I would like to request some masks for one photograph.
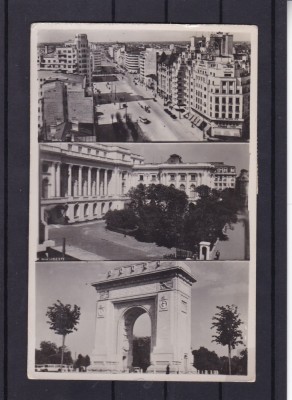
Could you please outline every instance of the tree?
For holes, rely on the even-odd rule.
[[[196,369],[201,373],[207,370],[208,372],[216,370],[220,369],[219,368],[219,358],[217,354],[213,351],[212,352],[208,350],[208,349],[204,347],[201,347],[197,350],[193,350],[192,353],[194,357],[194,362],[193,364]]]
[[[58,299],[57,302],[53,304],[53,306],[48,307],[46,315],[49,319],[47,322],[52,330],[57,334],[62,336],[61,366],[62,370],[64,356],[65,338],[66,336],[74,331],[77,331],[76,325],[79,323],[80,313],[80,308],[75,304],[72,308],[70,304],[65,305]]]
[[[228,305],[224,306],[217,306],[216,308],[219,310],[212,319],[213,320],[212,324],[211,329],[216,328],[217,334],[211,336],[215,339],[211,340],[223,346],[228,346],[228,351],[229,375],[231,375],[231,349],[235,349],[236,345],[243,344],[242,338],[243,340],[242,332],[239,328],[242,323],[243,323],[239,317],[238,308],[234,305]]]
[[[196,204],[190,204],[188,211],[185,217],[184,230],[184,242],[187,249],[191,250],[202,241],[207,241],[214,244],[219,237],[220,241],[229,239],[223,229],[226,225],[230,226],[237,221],[237,214],[239,207],[234,190],[230,189],[220,192],[216,189],[212,189],[205,185],[202,185],[195,189],[199,196],[199,198],[196,202]]]
[[[62,351],[62,347],[58,348],[56,344],[48,341],[42,341],[40,344],[40,349],[36,349],[35,352],[35,360],[36,364],[58,364],[60,361]],[[63,363],[68,365],[73,363],[72,357],[71,356],[71,352],[64,345],[64,352]]]

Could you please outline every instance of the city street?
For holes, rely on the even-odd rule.
[[[174,111],[178,119],[173,120],[165,111],[162,100],[157,98],[158,101],[154,102],[155,93],[139,83],[135,84],[134,80],[137,75],[132,75],[127,73],[124,75],[120,73],[115,75],[119,80],[108,83],[104,82],[94,83],[94,87],[101,92],[101,97],[106,96],[107,99],[111,99],[112,103],[108,104],[100,104],[96,109],[99,126],[104,125],[112,124],[115,120],[116,113],[119,112],[123,116],[127,113],[131,118],[133,122],[138,122],[147,139],[151,141],[203,141],[203,132],[196,127],[191,127],[191,122],[183,117],[179,118],[179,113]],[[141,122],[139,117],[148,119],[151,122],[145,124]],[[141,107],[149,107],[150,111],[149,113]],[[122,108],[124,104],[126,107]]]
[[[57,225],[49,225],[49,238],[55,241],[56,246],[61,246],[63,238],[66,238],[66,244],[97,255],[96,259],[125,260],[151,260],[162,259],[164,254],[171,254],[175,253],[175,249],[168,249],[164,247],[160,247],[153,243],[143,243],[130,236],[125,236],[119,233],[110,231],[105,228],[105,221],[100,221],[98,222],[86,223],[78,225]]]

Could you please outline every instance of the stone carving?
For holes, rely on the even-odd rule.
[[[132,265],[131,268],[131,273],[135,272],[135,265]]]
[[[159,307],[160,311],[164,311],[168,310],[168,301],[166,297],[164,296],[162,296],[159,303]]]
[[[160,290],[171,290],[173,287],[173,280],[171,279],[169,280],[164,282],[160,282]]]
[[[98,306],[97,311],[97,316],[100,318],[104,318],[105,314],[105,307],[101,302]]]
[[[119,268],[119,275],[122,275],[123,273],[123,267]]]
[[[105,300],[109,298],[109,291],[107,290],[100,292],[100,300]]]
[[[185,313],[187,313],[188,309],[188,306],[187,301],[183,300],[181,300],[181,311]]]
[[[112,276],[112,272],[111,269],[108,273],[107,278],[108,276],[108,278]]]

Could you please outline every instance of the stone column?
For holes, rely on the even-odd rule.
[[[179,175],[177,172],[176,177],[175,187],[178,189],[179,189]]]
[[[189,197],[190,195],[189,180],[189,175],[190,174],[186,173],[186,193]]]
[[[68,185],[67,190],[67,194],[70,198],[72,195],[72,169],[73,165],[72,164],[68,164],[68,180],[67,185]]]
[[[82,196],[83,185],[82,184],[82,166],[79,166],[78,175],[78,196]]]
[[[60,188],[61,182],[60,173],[60,169],[61,163],[58,162],[56,165],[56,197],[60,197]]]
[[[104,194],[105,196],[108,195],[108,182],[107,171],[108,173],[107,169],[103,170],[105,171],[104,174]]]
[[[53,162],[51,166],[51,182],[50,193],[50,197],[55,197],[56,195],[56,190],[55,192],[56,187],[55,178],[56,178],[56,174],[55,163]]]
[[[96,172],[96,196],[99,196],[100,194],[100,171],[97,167]]]
[[[88,196],[91,196],[92,195],[92,191],[91,184],[92,186],[91,177],[91,173],[92,167],[88,167],[88,192],[87,190]]]

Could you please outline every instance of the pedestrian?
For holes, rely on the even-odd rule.
[[[219,260],[220,256],[220,252],[218,249],[215,254],[215,260]]]

